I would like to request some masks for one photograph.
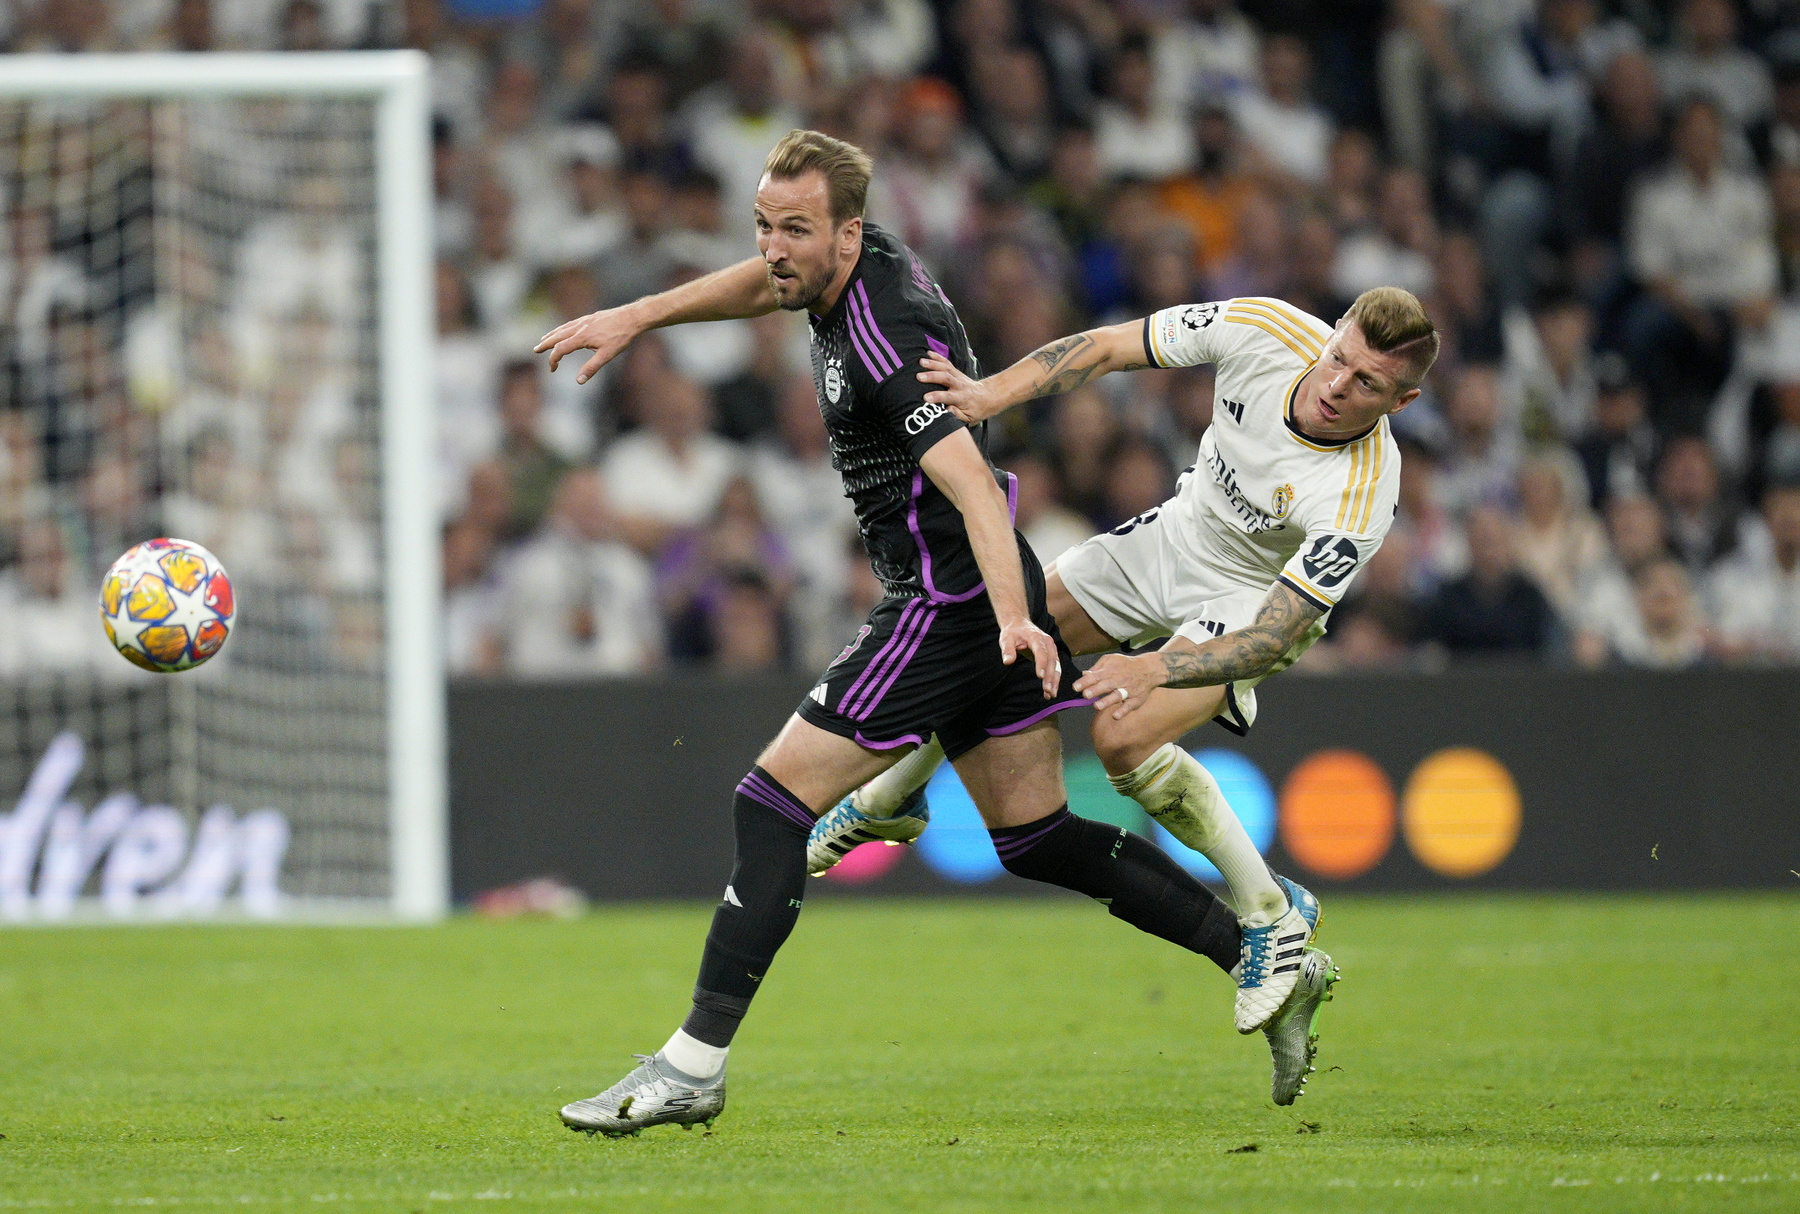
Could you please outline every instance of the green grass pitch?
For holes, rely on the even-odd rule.
[[[1291,1111],[1270,1104],[1264,1041],[1232,1032],[1230,987],[1211,967],[1073,900],[928,902],[821,900],[804,915],[737,1043],[729,1108],[711,1135],[666,1127],[618,1142],[572,1134],[555,1120],[558,1105],[601,1088],[663,1039],[685,1010],[707,907],[606,909],[573,923],[455,921],[435,929],[182,927],[10,931],[0,936],[0,1210],[227,1207],[356,1210],[1008,1211],[1800,1209],[1800,1034],[1795,1023],[1800,897],[1330,897],[1322,940],[1346,975],[1324,1017],[1320,1072]]]

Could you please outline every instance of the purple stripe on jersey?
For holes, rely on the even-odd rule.
[[[919,734],[907,734],[893,740],[879,741],[868,739],[858,732],[854,735],[855,742],[866,749],[885,750],[908,744],[922,745],[926,739]]]
[[[985,581],[980,581],[969,591],[954,595],[941,594],[936,589],[932,580],[930,552],[921,532],[918,520],[918,505],[923,489],[923,469],[917,469],[913,478],[912,493],[907,519],[908,526],[921,555],[922,580],[928,595],[933,603],[958,603],[972,600],[985,591]]]
[[[855,321],[855,311],[853,306],[846,309],[846,328],[850,336],[852,344],[872,378],[879,382],[886,378],[886,374],[871,356],[862,339]]]
[[[1054,815],[1056,820],[1029,835],[993,840],[996,852],[1003,861],[1015,858],[1031,848],[1044,836],[1054,830],[1072,815],[1063,814]]]
[[[879,665],[871,664],[871,676],[862,690],[860,697],[854,703],[848,694],[839,701],[839,710],[841,714],[853,720],[866,719],[867,713],[863,711],[864,703],[873,695],[897,662],[903,661],[903,655],[922,625],[926,623],[933,609],[925,606],[923,601],[915,599],[908,604],[909,608],[917,606],[918,610],[896,628],[893,643],[885,648]]]
[[[853,333],[860,331],[862,341],[873,361],[882,369],[879,378],[883,378],[899,369],[898,358],[894,359],[891,365],[873,336],[873,320],[865,305],[860,305],[856,296],[852,291],[849,301],[848,311]]]
[[[932,352],[945,359],[949,360],[949,349],[947,345],[933,336],[927,335],[926,340],[927,345]]]
[[[892,634],[864,668],[839,700],[839,710],[848,716],[847,708],[864,683],[869,681],[888,654],[904,644],[903,639],[911,614],[923,605],[919,599],[909,601],[903,609]]]
[[[922,623],[916,628],[909,646],[892,667],[890,672],[868,702],[857,714],[856,719],[866,721],[874,712],[885,695],[920,648],[938,611],[935,607],[921,614]]]
[[[1007,493],[1009,521],[1016,526],[1017,488],[1017,477],[1010,473],[1004,473],[1008,481]]]
[[[867,323],[875,338],[891,360],[897,370],[901,364],[901,360],[876,323],[863,280],[858,279],[853,289],[855,294],[861,299]]]
[[[753,770],[737,785],[737,791],[748,798],[775,810],[790,821],[810,832],[816,820],[813,816],[789,796],[783,796],[779,790],[765,780],[761,780]]]
[[[985,732],[991,736],[1007,736],[1021,731],[1037,723],[1052,714],[1072,708],[1090,706],[1092,701],[1082,698],[1077,698],[1057,702],[1020,721],[997,728],[988,728]]]

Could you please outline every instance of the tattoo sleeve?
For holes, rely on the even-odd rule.
[[[1160,652],[1168,677],[1165,685],[1174,688],[1190,688],[1220,685],[1265,674],[1323,613],[1315,606],[1302,599],[1280,583],[1275,584],[1251,625],[1193,648]]]
[[[1043,372],[1031,386],[1028,399],[1068,392],[1085,384],[1097,375],[1111,369],[1136,370],[1147,365],[1140,362],[1129,362],[1117,368],[1106,368],[1100,347],[1090,335],[1082,333],[1045,345],[1028,357],[1043,367]]]

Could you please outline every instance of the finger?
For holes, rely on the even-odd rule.
[[[917,373],[917,378],[920,382],[937,384],[946,387],[955,387],[954,379],[949,372],[937,368]]]
[[[1012,665],[1016,657],[1016,648],[1006,635],[1002,634],[1000,640],[1003,664]]]
[[[603,353],[597,353],[588,360],[577,377],[577,384],[584,384],[596,374],[601,367],[605,365],[607,358]]]

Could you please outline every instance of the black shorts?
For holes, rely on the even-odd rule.
[[[995,615],[985,593],[965,602],[937,602],[921,597],[888,597],[877,604],[851,644],[835,660],[796,711],[810,723],[875,750],[924,743],[935,732],[949,759],[955,760],[989,738],[1016,733],[1059,711],[1088,704],[1072,687],[1080,673],[1047,608],[1043,569],[1021,542],[1028,603],[1033,621],[1056,641],[1061,664],[1061,683],[1056,697],[1047,700],[1028,651],[1020,650],[1012,665],[1002,663]]]

